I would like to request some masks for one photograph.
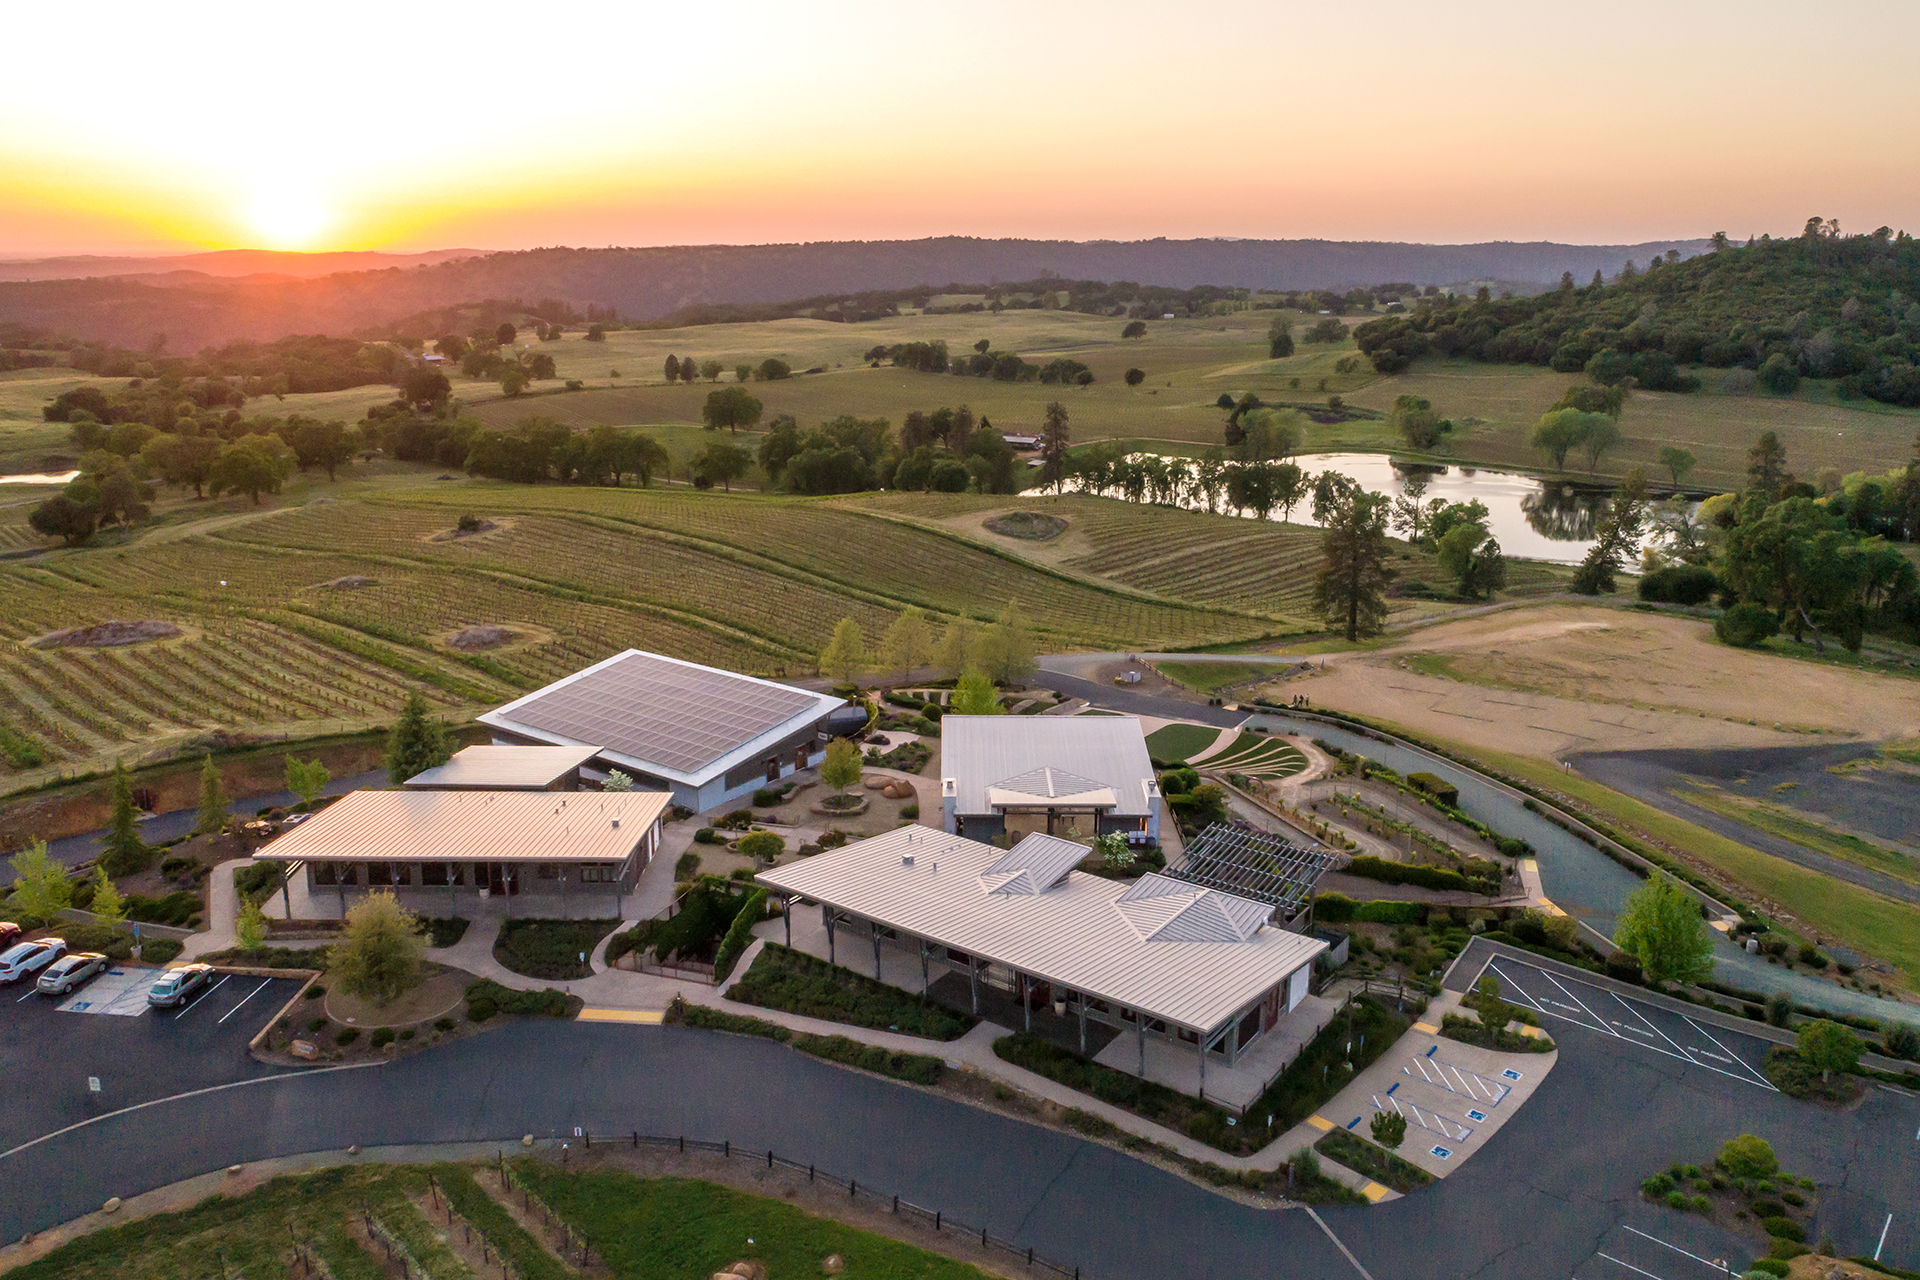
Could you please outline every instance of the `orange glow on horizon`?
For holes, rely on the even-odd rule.
[[[1920,36],[1920,7],[1880,0],[1838,0],[1816,27],[1777,0],[1726,9],[1625,0],[1601,12],[1482,0],[1441,11],[1412,0],[1379,0],[1360,30],[1351,14],[1298,3],[1203,0],[1178,12],[1137,2],[975,6],[962,24],[935,12],[889,16],[835,0],[805,8],[729,0],[695,10],[583,4],[501,37],[504,8],[427,18],[349,1],[323,15],[219,2],[166,10],[112,5],[89,42],[89,92],[76,95],[60,59],[22,58],[0,90],[0,257],[243,247],[401,250],[889,239],[951,234],[1073,239],[1219,236],[1447,241],[1534,239],[1602,242],[1792,230],[1816,212],[1856,231],[1920,221],[1920,142],[1911,130],[1868,125],[1920,118],[1920,83],[1903,65]],[[17,49],[59,48],[70,18],[42,7],[11,19]],[[420,55],[396,62],[377,53],[388,46]]]

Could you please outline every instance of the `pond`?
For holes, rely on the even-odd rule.
[[[0,484],[39,485],[65,485],[79,476],[78,470],[59,474],[39,474],[27,473],[0,475]]]
[[[1478,467],[1395,462],[1386,455],[1363,453],[1322,453],[1299,455],[1290,460],[1310,476],[1329,469],[1347,475],[1366,489],[1399,498],[1422,486],[1422,502],[1480,500],[1489,509],[1488,527],[1507,556],[1564,564],[1578,564],[1590,549],[1596,527],[1607,511],[1612,485],[1545,481],[1529,475]],[[1292,522],[1313,525],[1310,497],[1292,509]],[[1179,505],[1205,510],[1205,499],[1183,494]],[[1169,457],[1167,463],[1193,467],[1192,461]]]

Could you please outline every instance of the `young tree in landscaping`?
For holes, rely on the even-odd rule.
[[[330,772],[319,759],[301,763],[289,755],[284,762],[284,778],[287,788],[299,796],[304,807],[310,810],[321,794],[331,778]]]
[[[1676,446],[1666,446],[1661,449],[1659,456],[1659,465],[1668,471],[1674,484],[1678,487],[1685,475],[1693,469],[1697,462],[1695,455],[1683,448]]]
[[[139,810],[134,803],[130,778],[123,761],[116,760],[112,779],[111,808],[107,834],[103,840],[99,860],[113,876],[128,875],[144,869],[151,861],[151,850],[142,839],[138,827]]]
[[[1713,973],[1712,936],[1702,916],[1699,902],[1664,875],[1656,874],[1629,897],[1616,922],[1615,945],[1635,958],[1650,982],[1657,987],[1671,983],[1702,981]]]
[[[1802,1024],[1797,1032],[1797,1052],[1807,1065],[1821,1072],[1823,1082],[1829,1081],[1834,1071],[1851,1071],[1857,1066],[1861,1048],[1859,1041],[1850,1029],[1830,1020],[1816,1019]]]
[[[96,865],[92,898],[88,908],[97,919],[110,928],[117,929],[126,919],[125,903],[104,866]]]
[[[636,779],[617,769],[611,769],[601,787],[603,792],[631,792],[637,789]]]
[[[230,816],[228,811],[229,799],[224,791],[220,774],[209,753],[205,753],[201,773],[201,795],[194,835],[214,835],[225,830]]]
[[[392,893],[375,891],[348,908],[340,940],[331,947],[331,971],[342,991],[385,1005],[417,983],[427,944],[417,917],[400,905]]]
[[[933,647],[933,636],[924,611],[916,606],[909,606],[890,625],[882,638],[881,649],[881,663],[885,669],[899,671],[902,680],[908,679],[912,671],[927,664]]]
[[[1040,477],[1042,484],[1051,484],[1059,493],[1068,474],[1069,448],[1068,413],[1060,402],[1054,400],[1046,406],[1040,451],[1042,462]]]
[[[862,759],[859,749],[849,738],[835,738],[828,744],[820,770],[822,781],[835,789],[836,796],[843,798],[848,789],[859,785],[862,774]]]
[[[971,619],[957,617],[944,628],[934,656],[934,666],[951,678],[957,678],[972,665],[978,642],[977,628]]]
[[[389,733],[385,756],[385,766],[391,783],[397,787],[422,771],[446,763],[452,753],[450,737],[446,725],[430,715],[428,706],[423,696],[416,692],[411,695]]]
[[[241,893],[236,915],[235,924],[237,945],[244,951],[257,951],[264,943],[269,931],[267,917],[258,902],[249,894]]]
[[[977,658],[983,668],[1002,685],[1022,679],[1034,670],[1037,646],[1023,612],[1015,601],[1010,601],[992,625],[987,628],[979,643]]]
[[[1778,1159],[1770,1144],[1756,1135],[1742,1134],[1724,1143],[1714,1162],[1729,1175],[1742,1180],[1757,1181],[1771,1178],[1779,1169]]]
[[[832,676],[841,684],[852,684],[867,667],[869,659],[864,637],[858,623],[850,617],[844,617],[836,626],[826,647],[820,652],[818,662],[820,670]]]
[[[1387,580],[1387,497],[1356,488],[1347,489],[1325,506],[1321,542],[1323,565],[1315,585],[1315,603],[1322,616],[1341,631],[1349,642],[1382,632],[1387,614],[1385,591]],[[1322,514],[1322,504],[1316,494],[1316,517]]]
[[[65,869],[49,857],[45,840],[34,840],[9,860],[14,877],[10,900],[11,909],[44,921],[51,920],[70,905],[72,888]]]
[[[1488,973],[1477,980],[1472,994],[1468,1001],[1479,1015],[1483,1025],[1496,1034],[1517,1018],[1517,1010],[1501,996],[1499,979]]]
[[[947,709],[949,715],[993,715],[1004,714],[1005,708],[1001,705],[996,688],[986,673],[976,668],[969,668],[959,677]]]
[[[1374,1141],[1379,1145],[1390,1150],[1398,1147],[1404,1141],[1407,1129],[1406,1117],[1398,1112],[1380,1111],[1375,1113],[1370,1122],[1370,1128]]]

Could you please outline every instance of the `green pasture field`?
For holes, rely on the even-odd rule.
[[[1685,790],[1673,792],[1678,798],[1828,856],[1869,868],[1911,883],[1920,883],[1920,863],[1910,856],[1867,839],[1836,829],[1828,822],[1790,806],[1758,798],[1737,796],[1712,785],[1697,783]]]
[[[1212,695],[1224,687],[1254,679],[1272,672],[1274,668],[1269,664],[1209,662],[1182,662],[1160,661],[1155,667],[1170,679],[1203,694]]]
[[[1173,723],[1162,726],[1144,739],[1152,758],[1170,761],[1181,762],[1213,745],[1222,731],[1214,727],[1184,723]]]

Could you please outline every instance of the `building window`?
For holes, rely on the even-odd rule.
[[[352,865],[345,865],[340,868],[339,872],[338,883],[344,886],[354,886],[360,884],[359,867]]]
[[[613,883],[619,879],[619,864],[607,863],[586,865],[581,868],[580,879],[582,883]]]
[[[553,880],[560,877],[560,869],[557,863],[540,863],[537,867],[537,877],[542,880]]]
[[[422,886],[444,886],[448,884],[448,865],[443,863],[424,863],[421,867],[420,882]]]
[[[411,886],[413,882],[413,864],[405,863],[396,863],[394,867],[394,883],[401,886]]]
[[[334,885],[337,881],[337,868],[331,863],[314,863],[312,867],[313,881],[314,885]]]
[[[374,862],[367,865],[367,885],[372,886],[384,886],[393,884],[391,865],[385,862]]]

